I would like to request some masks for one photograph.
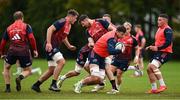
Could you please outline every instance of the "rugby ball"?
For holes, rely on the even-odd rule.
[[[123,52],[124,52],[125,48],[124,44],[121,42],[117,42],[115,46],[115,49],[120,50]]]

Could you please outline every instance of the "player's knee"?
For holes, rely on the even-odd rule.
[[[149,73],[153,71],[155,68],[155,66],[154,65],[150,63],[147,68],[147,72],[149,72]]]
[[[81,74],[76,72],[75,76],[79,76],[77,75]]]
[[[154,58],[151,62],[151,67],[155,67],[158,68],[161,66],[161,62],[155,59]]]
[[[101,83],[101,78],[99,76],[95,76],[93,77],[94,81],[96,81],[97,83]]]
[[[154,74],[159,75],[161,74],[160,70],[158,68],[154,70],[153,69]]]
[[[150,68],[152,71],[158,68],[153,64],[150,64]]]
[[[81,73],[79,72],[77,72],[75,70],[73,75],[76,76],[77,76]]]
[[[117,70],[117,77],[121,77],[123,72],[121,70]]]
[[[121,76],[123,75],[117,74],[117,79],[120,80],[121,80]]]
[[[10,70],[6,71],[8,70],[5,70],[1,73],[5,76],[8,75],[9,71]]]
[[[121,82],[122,80],[122,75],[118,74],[117,73],[117,78],[118,82]]]
[[[74,69],[77,75],[78,74],[79,75],[81,73],[82,67],[81,65],[77,64],[75,65],[75,69]]]
[[[10,67],[4,67],[4,70],[10,70]]]
[[[30,75],[31,73],[31,69],[32,71],[31,67],[27,67],[26,69],[25,67],[25,71],[27,71]]]
[[[74,70],[73,73],[74,76],[77,76],[81,73]]]
[[[63,65],[64,65],[66,61],[64,60],[66,59],[62,59],[61,62]]]
[[[11,65],[5,62],[4,67],[5,70],[10,70],[11,66]]]
[[[115,66],[111,66],[110,68],[109,66],[109,70],[112,72],[117,74],[116,67]]]
[[[56,62],[59,64],[60,64],[64,65],[65,63],[65,59],[61,59]]]
[[[54,61],[58,64],[65,64],[65,60],[63,56],[60,52],[58,52],[52,57],[53,61]]]

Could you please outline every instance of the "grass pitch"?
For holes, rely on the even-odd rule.
[[[145,94],[145,90],[146,91],[151,88],[150,87],[146,71],[144,71],[144,75],[143,77],[135,78],[130,77],[130,75],[134,72],[132,71],[128,71],[124,74],[123,78],[123,82],[119,93],[115,95],[109,95],[105,93],[110,90],[111,86],[107,78],[106,81],[106,86],[104,90],[100,91],[97,93],[91,93],[90,90],[94,87],[92,86],[84,87],[81,94],[77,94],[73,92],[73,84],[80,80],[88,74],[84,71],[78,76],[66,80],[63,85],[61,89],[61,92],[53,92],[48,90],[49,86],[51,83],[52,78],[44,82],[41,86],[42,93],[37,93],[31,90],[31,86],[39,77],[40,76],[36,73],[26,79],[22,81],[22,90],[18,93],[15,89],[15,78],[16,76],[11,75],[11,93],[4,93],[5,86],[2,73],[0,76],[0,99],[109,99],[160,99],[178,99],[180,100],[180,62],[176,61],[170,61],[161,68],[162,73],[164,77],[164,79],[168,87],[168,88],[165,92],[158,94]],[[47,61],[43,59],[35,59],[33,63],[33,67],[40,67],[42,70],[43,73],[47,68]],[[76,60],[67,60],[63,70],[61,74],[64,74],[70,70],[74,69],[75,61]],[[2,72],[3,68],[3,60],[0,60],[0,64],[1,68],[0,67],[0,72]],[[11,71],[12,73],[16,71],[16,67],[12,65]],[[145,62],[145,68],[146,70],[147,63],[149,62]]]

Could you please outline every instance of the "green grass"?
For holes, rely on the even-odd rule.
[[[145,94],[145,90],[146,91],[151,88],[150,87],[150,86],[146,72],[143,73],[145,73],[143,77],[137,78],[133,78],[129,76],[133,73],[132,71],[128,71],[124,74],[123,79],[123,84],[122,82],[120,93],[119,93],[115,95],[110,95],[106,94],[107,91],[111,89],[110,83],[109,82],[107,78],[106,81],[106,85],[105,89],[97,93],[92,93],[89,91],[93,88],[92,86],[86,87],[85,87],[81,90],[84,91],[80,94],[75,94],[73,91],[73,84],[75,83],[87,75],[87,73],[83,71],[83,72],[80,76],[74,77],[65,81],[62,87],[62,91],[58,93],[49,91],[48,89],[52,78],[43,83],[41,87],[42,93],[37,93],[31,90],[31,86],[39,77],[39,75],[35,73],[35,74],[22,81],[22,89],[20,92],[16,92],[15,87],[15,76],[11,75],[12,76],[11,81],[11,88],[12,92],[10,93],[4,93],[5,86],[4,82],[3,77],[4,76],[0,75],[0,99],[180,99],[180,62],[176,61],[170,61],[161,68],[165,81],[168,87],[167,91],[164,92],[159,94]],[[70,70],[74,69],[75,60],[67,60],[64,68],[61,74],[63,74]],[[47,64],[46,60],[36,60],[38,59],[34,60],[33,66],[42,67],[40,68],[44,71],[43,72],[47,69]],[[0,72],[2,72],[3,68],[3,62],[4,61],[0,60],[0,64],[1,68],[0,67]],[[17,67],[13,66],[12,65],[11,72],[15,72]],[[146,61],[145,66],[147,66],[147,62]]]

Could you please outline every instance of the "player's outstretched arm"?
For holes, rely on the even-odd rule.
[[[67,37],[63,40],[63,42],[66,46],[67,48],[73,51],[76,50],[76,47],[70,44]]]

